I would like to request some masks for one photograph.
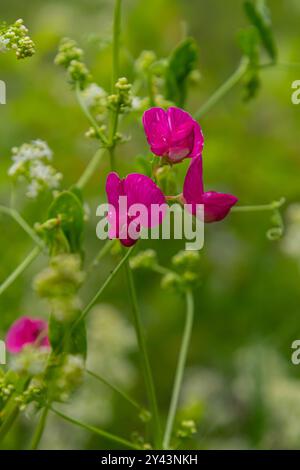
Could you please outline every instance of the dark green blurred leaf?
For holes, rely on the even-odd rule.
[[[73,329],[70,324],[57,321],[55,317],[51,314],[49,325],[49,337],[52,348],[55,353],[60,353],[81,354],[85,359],[87,351],[87,344],[86,329],[84,321],[79,322]]]
[[[82,204],[78,197],[72,191],[64,191],[58,195],[52,204],[49,210],[49,218],[59,218],[61,221],[61,227],[70,245],[71,252],[80,252],[81,248],[82,236],[84,224],[84,212]]]
[[[274,39],[272,29],[272,25],[268,8],[265,1],[261,1],[256,4],[250,1],[246,1],[244,4],[245,11],[247,16],[252,24],[256,27],[259,33],[262,42],[265,48],[273,62],[276,62],[277,56],[277,48]]]
[[[261,85],[261,81],[258,73],[257,70],[253,69],[247,73],[245,77],[244,88],[244,101],[248,101],[256,97]]]
[[[249,59],[250,65],[256,67],[259,63],[259,36],[257,31],[255,27],[250,27],[241,31],[240,30],[238,37],[238,41],[243,53]]]
[[[244,80],[244,97],[245,101],[255,98],[259,90],[261,84],[259,74],[259,50],[260,42],[259,35],[256,28],[250,27],[239,32],[238,41],[243,53],[249,60],[249,68]]]
[[[198,52],[197,45],[194,39],[188,37],[175,48],[170,57],[168,66],[166,70],[166,98],[179,106],[183,107],[186,97],[186,84],[189,74],[196,68],[198,56]]]

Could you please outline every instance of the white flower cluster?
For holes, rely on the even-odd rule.
[[[107,115],[108,105],[107,99],[107,95],[106,91],[95,83],[90,83],[82,92],[82,98],[87,108],[95,115],[96,119],[99,123],[103,123]]]
[[[63,175],[56,171],[49,163],[52,159],[52,152],[48,146],[47,143],[41,140],[34,140],[29,143],[25,143],[19,147],[14,147],[12,150],[12,157],[13,163],[8,172],[9,176],[17,180],[24,180],[28,182],[28,185],[26,195],[30,198],[35,198],[44,190],[54,189],[58,188]]]
[[[3,26],[0,30],[0,52],[5,52],[9,50],[14,50],[18,59],[25,58],[31,56],[35,53],[35,46],[32,40],[28,34],[28,29],[24,24],[22,19],[18,19],[13,25],[9,26]]]

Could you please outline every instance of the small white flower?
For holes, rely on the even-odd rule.
[[[52,152],[47,143],[37,138],[29,143],[25,143],[19,147],[14,147],[12,150],[12,159],[13,163],[8,171],[8,175],[18,180],[27,180],[28,184],[26,195],[30,198],[35,198],[41,192],[45,190],[49,190],[57,189],[62,178],[62,175],[55,170],[49,163],[52,159]]]
[[[104,89],[100,87],[95,83],[91,83],[84,91],[82,95],[85,103],[88,108],[91,108],[99,106],[105,106],[105,102],[107,95]]]

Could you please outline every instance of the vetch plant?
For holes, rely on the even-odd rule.
[[[283,232],[283,224],[279,210],[285,200],[259,206],[238,206],[236,196],[212,191],[205,191],[203,178],[204,138],[199,121],[238,81],[243,81],[248,100],[258,91],[259,75],[264,66],[276,66],[277,54],[265,2],[245,2],[245,9],[252,26],[243,32],[240,40],[243,54],[238,70],[208,100],[193,116],[184,110],[190,82],[197,73],[197,43],[191,38],[186,38],[173,50],[167,59],[159,59],[154,51],[143,51],[134,64],[135,77],[132,84],[122,74],[119,61],[122,0],[116,0],[113,25],[112,82],[110,90],[105,90],[96,82],[84,60],[83,51],[73,39],[62,39],[55,63],[65,69],[79,105],[90,124],[85,136],[96,140],[99,148],[76,183],[70,188],[61,188],[62,175],[51,166],[52,152],[44,141],[36,140],[13,149],[13,163],[8,173],[15,183],[23,179],[27,185],[26,194],[34,200],[44,191],[51,191],[52,200],[43,221],[36,221],[34,227],[30,226],[15,207],[0,206],[0,213],[13,219],[33,241],[35,247],[23,261],[0,286],[0,295],[10,287],[40,253],[47,255],[48,265],[35,276],[33,283],[36,294],[46,300],[49,309],[47,323],[44,319],[21,317],[11,327],[7,335],[8,349],[13,355],[11,366],[0,378],[0,439],[4,438],[14,424],[19,413],[34,404],[39,420],[32,439],[31,448],[38,449],[49,412],[66,421],[117,445],[131,449],[172,449],[197,431],[193,419],[176,424],[177,410],[193,327],[194,311],[193,290],[200,285],[202,267],[199,251],[181,251],[172,257],[171,268],[160,265],[156,251],[147,249],[132,255],[143,243],[139,238],[141,229],[153,227],[153,220],[147,216],[143,223],[138,223],[129,210],[136,204],[142,204],[149,208],[154,204],[190,204],[190,213],[197,217],[196,204],[204,205],[203,223],[219,222],[233,212],[271,211],[274,227],[267,233],[270,239],[279,239]],[[88,350],[85,321],[88,314],[97,303],[107,287],[124,267],[125,271],[147,400],[143,405],[105,378],[86,369],[85,361]],[[145,331],[141,316],[133,272],[139,269],[147,270],[161,277],[161,289],[170,289],[186,304],[185,321],[167,418],[163,420],[148,354]],[[137,411],[138,418],[151,433],[143,432],[134,438],[115,435],[65,414],[56,408],[56,404],[72,400],[72,394],[85,379],[85,372],[105,384]],[[108,201],[119,216],[119,222],[115,223],[110,212],[107,217],[110,228],[110,238],[95,255],[93,263],[87,267],[85,259],[84,227],[86,223],[83,192],[104,158],[108,157],[110,167],[106,180],[106,190]],[[143,125],[152,156],[143,160],[145,172],[136,172],[135,162],[132,158],[132,173],[120,176],[118,147],[129,138],[119,132],[119,124],[124,115],[129,115]],[[80,288],[93,274],[93,267],[112,251],[117,251],[119,261],[91,300],[85,306],[80,298]],[[0,42],[3,50],[14,49],[19,59],[34,54],[34,47],[21,20],[11,27],[3,26],[0,32]],[[190,160],[183,187],[178,190],[176,167],[186,159]],[[260,61],[263,49],[272,60],[266,64]],[[127,197],[128,205],[127,211],[122,208],[122,197]],[[129,232],[129,224],[135,225],[135,233]]]

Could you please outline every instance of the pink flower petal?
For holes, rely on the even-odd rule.
[[[202,156],[193,159],[188,169],[184,182],[183,192],[183,196],[187,204],[202,204],[202,196],[204,191],[203,182],[203,167]]]
[[[41,319],[26,317],[21,317],[13,323],[8,332],[6,338],[6,343],[8,351],[14,354],[18,353],[22,350],[24,346],[28,344],[32,344],[36,343],[36,346],[42,346],[49,347],[50,345],[47,333],[48,329],[47,322]]]
[[[166,112],[162,109],[157,107],[153,107],[145,112],[143,116],[143,123],[147,139],[152,151],[155,155],[162,156],[166,155],[168,151],[169,143],[169,128],[168,123],[167,116]]]
[[[110,225],[109,234],[110,238],[119,238],[124,246],[132,246],[137,240],[130,236],[130,229],[136,221],[135,232],[139,233],[142,226],[143,227],[149,228],[161,223],[166,211],[165,197],[162,192],[150,178],[144,175],[136,173],[130,174],[122,181],[116,173],[110,173],[107,178],[106,185],[106,190],[108,198],[108,202],[116,209],[114,214],[112,210],[108,215],[108,221]],[[162,206],[162,210],[158,214],[157,219],[152,216],[153,205],[157,205]],[[128,198],[124,202],[120,196]],[[141,205],[140,208],[134,205]],[[116,214],[117,220],[114,219]]]
[[[201,127],[200,126],[197,122],[195,122],[194,129],[194,146],[192,151],[189,156],[191,157],[189,158],[195,158],[201,155],[204,147],[204,138]]]
[[[224,219],[228,214],[233,206],[237,203],[238,199],[234,196],[230,194],[218,193],[219,192],[210,191],[203,194],[202,200],[205,207],[205,222],[208,223],[219,221]]]
[[[171,162],[177,163],[187,157],[192,158],[200,155],[203,149],[204,141],[203,135],[199,124],[186,112],[179,108],[171,107],[166,111],[160,108],[152,108],[145,112],[143,118],[143,123],[148,142],[153,153],[159,156],[163,156],[168,157]]]
[[[117,173],[113,172],[112,172],[107,176],[106,185],[106,191],[109,204],[111,204],[116,207],[118,205],[119,197],[122,193],[123,188],[122,181]]]
[[[130,174],[125,178],[124,185],[125,192],[128,198],[128,208],[134,204],[143,204],[147,208],[148,212],[148,217],[142,222],[142,226],[149,228],[157,225],[154,220],[151,220],[151,209],[153,205],[165,205],[165,199],[164,195],[152,179],[144,175],[136,173],[132,173],[134,174]],[[165,209],[158,219],[158,223],[161,223],[163,217],[165,213]]]

